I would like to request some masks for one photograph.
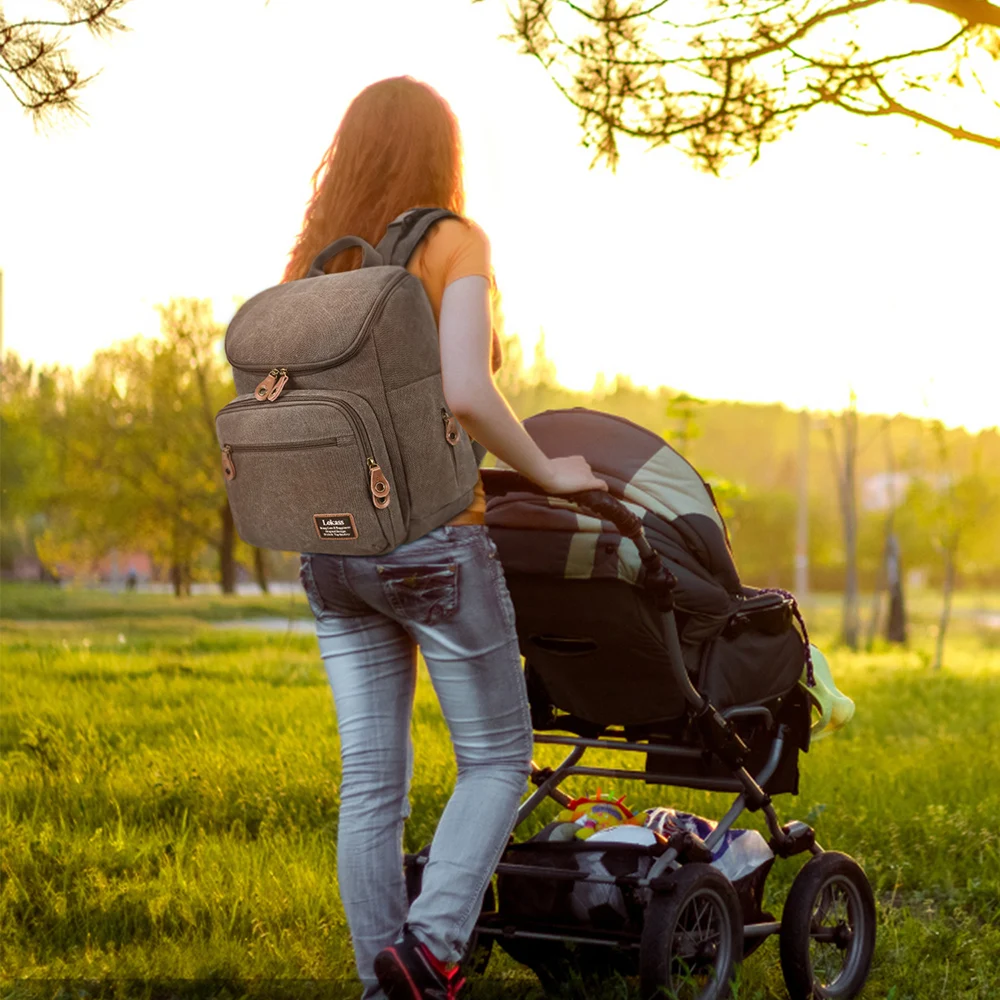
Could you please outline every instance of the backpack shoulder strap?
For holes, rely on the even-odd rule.
[[[416,248],[432,226],[443,219],[460,217],[449,210],[438,208],[417,208],[403,213],[391,222],[387,228],[385,235],[376,246],[376,251],[386,263],[405,267]]]

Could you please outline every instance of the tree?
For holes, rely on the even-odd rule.
[[[953,457],[943,426],[939,420],[931,425],[936,454],[935,474],[913,482],[907,497],[907,514],[913,525],[929,542],[932,549],[942,561],[942,597],[932,669],[940,670],[943,663],[946,636],[950,621],[953,594],[960,572],[975,569],[977,560],[985,560],[996,551],[1000,510],[1000,476],[982,471],[981,453],[973,454],[973,469],[963,475],[956,474]]]
[[[78,98],[81,91],[97,74],[83,77],[68,59],[62,30],[85,28],[96,37],[108,37],[116,32],[130,30],[116,16],[129,0],[53,0],[64,12],[61,18],[8,21],[0,8],[0,79],[37,125],[50,123],[60,113],[78,117],[83,114]]]
[[[876,581],[872,595],[872,606],[865,649],[872,650],[881,615],[883,592],[888,595],[888,609],[883,632],[886,642],[905,644],[907,640],[907,626],[903,582],[901,546],[896,524],[899,501],[896,479],[896,462],[891,433],[891,419],[887,418],[884,423],[883,437],[885,445],[887,482],[889,501],[883,529],[883,539],[879,564],[876,573]]]
[[[801,114],[823,105],[866,117],[904,117],[956,138],[1000,149],[1000,123],[981,77],[989,60],[1000,60],[1000,6],[987,0],[908,0],[909,7],[878,0],[701,0],[668,4],[663,0],[589,0],[518,0],[508,40],[520,43],[520,51],[537,59],[578,113],[585,144],[614,170],[620,137],[635,137],[654,147],[675,143],[705,170],[716,174],[729,158],[746,155],[756,162],[763,144],[788,132]],[[937,116],[933,95],[943,90],[951,98],[970,83],[962,108],[981,98],[987,125],[969,129]],[[893,17],[895,30],[878,32],[879,15]],[[929,7],[941,12],[932,20],[915,12]]]
[[[169,371],[170,384],[181,390],[185,378],[188,397],[184,404],[189,407],[190,427],[183,444],[187,448],[180,467],[186,479],[196,471],[207,506],[214,507],[218,517],[216,543],[219,555],[220,584],[224,594],[235,591],[235,547],[237,538],[232,515],[220,471],[219,454],[215,430],[215,414],[232,396],[230,373],[218,348],[225,329],[213,320],[210,302],[185,299],[171,301],[166,307],[159,307],[167,354],[172,362]],[[258,565],[259,575],[264,576],[263,562]],[[175,447],[179,444],[173,437],[170,443]]]
[[[682,391],[672,393],[667,403],[665,415],[672,425],[662,432],[662,436],[672,444],[691,461],[690,449],[695,439],[701,436],[701,429],[699,425],[698,418],[707,401]]]
[[[502,364],[494,376],[495,384],[505,397],[515,396],[524,388],[526,377],[523,350],[519,337],[515,334],[506,334],[502,332],[499,335],[502,357]]]
[[[97,353],[82,377],[60,428],[53,428],[53,437],[62,443],[64,468],[59,495],[53,498],[46,541],[50,558],[70,554],[94,559],[115,547],[141,547],[169,566],[176,594],[189,593],[195,561],[207,545],[217,553],[220,585],[224,593],[234,592],[236,535],[226,495],[214,425],[214,414],[233,394],[229,370],[218,348],[223,328],[212,319],[210,302],[179,298],[160,308],[162,336],[153,340],[138,338]]]
[[[744,491],[727,499],[732,512],[728,520],[734,555],[742,581],[757,586],[789,586],[794,576],[795,533],[796,525],[795,515],[797,503],[795,495],[788,490]]]
[[[860,630],[858,568],[857,460],[858,452],[858,418],[855,393],[851,390],[849,407],[841,414],[842,432],[842,447],[838,449],[833,417],[825,424],[839,501],[844,547],[845,569],[841,632],[841,640],[849,649],[858,649]]]
[[[55,366],[36,368],[33,363],[24,364],[14,352],[7,352],[3,359],[0,381],[2,400],[0,404],[0,525],[0,567],[10,570],[19,555],[38,558],[37,543],[45,522],[45,513],[61,475],[60,456],[54,429],[60,421],[66,398],[72,392],[72,376],[68,370]],[[42,562],[42,576],[51,578],[51,571]]]
[[[158,352],[154,343],[137,338],[97,353],[64,403],[61,423],[49,428],[60,449],[61,476],[46,508],[47,527],[39,546],[48,562],[92,563],[114,548],[142,548],[158,561],[169,562],[178,595],[190,589],[190,565],[199,546],[208,541],[203,523],[192,523],[184,502],[190,498],[192,482],[177,475],[175,458],[163,445],[163,438],[173,432],[182,441],[184,427],[177,424],[184,407],[175,410],[164,394],[165,377],[159,376]]]

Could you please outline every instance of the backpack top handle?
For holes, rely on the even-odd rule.
[[[344,236],[331,243],[316,256],[306,277],[316,277],[325,275],[324,267],[326,263],[338,254],[351,247],[360,247],[362,251],[362,267],[380,266],[385,263],[381,254],[362,238],[355,236]]]

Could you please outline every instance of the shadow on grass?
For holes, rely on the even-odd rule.
[[[360,983],[354,979],[285,978],[263,979],[241,979],[221,976],[191,979],[50,979],[0,979],[0,1000],[113,1000],[126,997],[138,1000],[357,1000],[361,990]],[[542,1000],[546,995],[535,980],[527,979],[476,979],[463,990],[463,996],[473,1000]]]

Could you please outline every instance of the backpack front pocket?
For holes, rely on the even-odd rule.
[[[216,421],[223,472],[237,532],[248,544],[288,551],[368,555],[392,550],[405,536],[400,504],[394,494],[394,477],[378,422],[367,403],[352,394],[320,390],[287,390],[274,402],[257,400],[252,394],[239,397],[220,411]]]

